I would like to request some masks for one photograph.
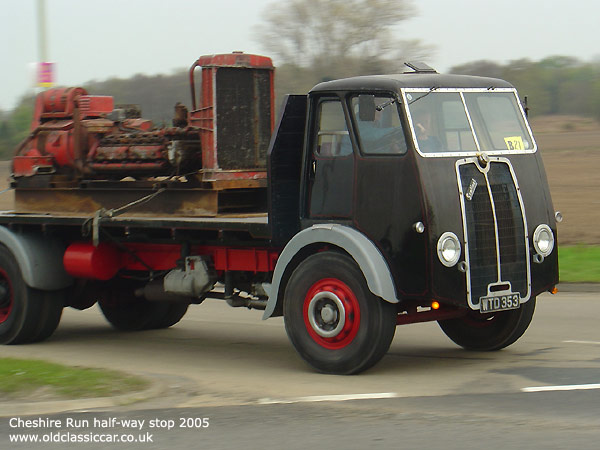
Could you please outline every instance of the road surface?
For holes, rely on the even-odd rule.
[[[134,333],[114,332],[95,307],[84,312],[66,310],[57,332],[46,342],[33,345],[0,347],[0,356],[39,358],[67,364],[117,369],[149,377],[161,388],[158,396],[139,403],[109,408],[80,408],[60,414],[8,411],[0,406],[0,448],[61,448],[64,444],[9,444],[9,434],[30,432],[40,437],[51,432],[63,439],[99,439],[105,435],[126,436],[139,442],[127,444],[127,448],[282,448],[430,448],[459,449],[472,448],[597,449],[600,438],[600,306],[597,293],[565,292],[541,295],[533,322],[524,337],[508,349],[493,353],[465,352],[446,338],[434,322],[399,327],[388,355],[373,369],[358,376],[334,376],[315,373],[296,354],[287,339],[281,318],[261,321],[261,312],[230,308],[223,301],[209,300],[199,306],[192,306],[184,319],[172,329]],[[16,417],[61,420],[60,427],[28,428],[8,423]],[[101,442],[80,444],[82,448],[119,448],[120,444]]]

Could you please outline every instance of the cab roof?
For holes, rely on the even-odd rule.
[[[460,75],[414,72],[389,75],[374,75],[354,77],[324,82],[317,85],[310,91],[312,93],[332,91],[376,91],[380,90],[397,92],[403,88],[508,88],[513,88],[512,84],[500,79],[467,75]]]

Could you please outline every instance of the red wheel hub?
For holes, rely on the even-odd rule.
[[[360,309],[358,301],[352,290],[343,282],[334,278],[326,278],[318,281],[309,289],[304,300],[303,311],[304,322],[309,333],[313,340],[323,347],[331,350],[340,349],[350,344],[358,332],[360,325]]]
[[[5,272],[0,268],[0,324],[6,321],[10,315],[13,307],[13,303],[12,287],[9,279]]]

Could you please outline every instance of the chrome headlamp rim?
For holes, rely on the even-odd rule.
[[[554,234],[549,226],[545,224],[539,224],[535,230],[533,236],[533,244],[535,249],[537,253],[545,258],[551,254],[554,248],[555,239]],[[548,243],[547,247],[543,250],[540,246],[540,241],[544,234],[547,234],[548,240],[547,238]]]
[[[457,264],[460,258],[462,249],[461,250],[461,245],[457,235],[452,232],[444,232],[438,240],[437,247],[438,258],[443,265],[447,267],[452,267]],[[445,245],[450,242],[454,243],[455,249],[455,254],[451,258],[447,258],[447,252],[444,251],[449,249]]]

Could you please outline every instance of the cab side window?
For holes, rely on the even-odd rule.
[[[351,108],[353,112],[356,125],[358,132],[361,149],[364,154],[403,154],[407,152],[407,145],[400,119],[396,101],[393,96],[371,95],[361,95],[362,102],[357,95],[351,98]],[[366,108],[369,102],[373,103],[371,110],[375,112],[370,114],[361,113],[360,108]]]
[[[352,147],[342,105],[339,99],[330,98],[321,100],[318,106],[317,133],[317,144],[315,150],[316,155],[323,157],[332,157],[347,156],[352,154]]]

